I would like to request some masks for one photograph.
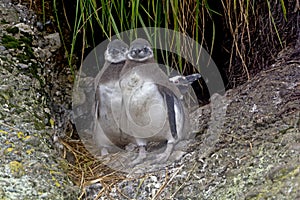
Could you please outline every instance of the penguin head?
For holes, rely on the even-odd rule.
[[[176,85],[188,85],[189,83],[185,76],[179,75],[169,78],[170,81]]]
[[[169,77],[169,81],[175,84],[180,91],[182,95],[188,92],[189,88],[193,82],[201,78],[201,75],[198,73],[194,73],[196,74],[186,75],[188,76],[178,75],[174,76],[170,78]]]
[[[169,81],[170,81],[176,85],[190,85],[195,81],[201,78],[202,77],[201,74],[197,73],[189,75],[186,76],[180,75],[178,75],[174,76],[170,78],[169,77]]]
[[[112,41],[108,44],[108,45],[104,55],[105,55],[105,60],[112,63],[118,63],[122,62],[126,60],[126,56],[128,52],[128,45],[122,41],[117,39],[116,39]]]
[[[131,43],[129,51],[127,55],[127,58],[134,61],[141,62],[145,61],[151,58],[153,58],[153,52],[151,46],[147,40],[140,38],[138,38]]]

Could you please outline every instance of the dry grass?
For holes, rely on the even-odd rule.
[[[100,183],[102,185],[103,189],[99,192],[98,196],[100,196],[104,193],[109,194],[113,186],[119,182],[125,180],[131,180],[125,176],[126,174],[113,170],[105,165],[101,160],[97,159],[87,151],[83,144],[80,140],[74,140],[70,139],[60,140],[60,142],[64,147],[64,153],[63,157],[68,160],[68,174],[70,178],[74,181],[74,183],[82,188],[82,193],[79,198],[81,199],[86,193],[85,189],[86,187],[96,183]]]
[[[121,189],[117,187],[118,183],[125,181],[132,181],[136,179],[141,180],[141,184],[152,173],[148,173],[141,175],[135,174],[129,177],[128,174],[118,171],[112,169],[105,165],[105,161],[98,159],[91,155],[89,151],[84,147],[83,143],[79,140],[73,140],[69,138],[64,140],[60,140],[60,142],[64,147],[64,151],[63,156],[68,162],[68,174],[72,181],[82,189],[82,192],[78,198],[79,199],[85,198],[87,194],[86,188],[97,183],[101,183],[102,189],[98,193],[96,199],[100,198],[101,196],[105,196],[109,198],[114,199],[110,195],[113,188],[117,189],[117,193],[125,199],[132,199],[124,194]],[[179,173],[183,166],[181,166],[174,172],[172,176],[168,176],[169,172],[167,168],[165,171],[165,177],[163,182],[161,186],[154,195],[152,199],[156,199],[170,183],[172,185],[172,181],[177,174]],[[140,188],[138,186],[136,189],[136,196],[138,196]],[[174,197],[180,188],[180,186],[173,195]],[[190,176],[192,172],[190,172],[188,176]],[[115,155],[109,155],[113,157]]]
[[[279,52],[293,43],[292,40],[296,41],[297,31],[295,28],[297,23],[297,13],[294,9],[298,10],[297,2],[289,1],[254,1],[244,0],[238,1],[226,0],[222,0],[223,14],[225,22],[225,27],[229,30],[231,38],[227,38],[227,44],[225,48],[229,55],[227,75],[232,88],[252,78],[257,73],[268,66],[270,66]]]

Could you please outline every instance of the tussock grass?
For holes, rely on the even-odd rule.
[[[226,28],[229,30],[231,39],[230,38],[226,49],[229,55],[228,69],[227,72],[231,88],[250,79],[258,72],[271,64],[278,53],[283,49],[287,47],[288,43],[284,43],[289,39],[295,38],[296,30],[292,27],[296,25],[296,12],[294,11],[295,3],[281,0],[279,1],[260,1],[240,0],[242,1],[221,0],[223,13]],[[289,26],[288,23],[292,23]]]
[[[202,45],[205,44],[204,35],[206,19],[206,15],[211,15],[214,11],[210,9],[208,3],[204,0],[196,1],[192,0],[182,1],[174,1],[170,0],[162,1],[159,0],[145,1],[138,0],[134,1],[110,1],[78,0],[76,2],[75,21],[72,29],[72,36],[71,47],[65,49],[69,65],[72,67],[74,55],[76,45],[78,42],[82,44],[82,51],[81,62],[84,58],[83,55],[86,48],[91,46],[95,48],[96,44],[95,38],[100,37],[103,39],[110,39],[112,36],[124,31],[141,27],[159,27],[168,28],[189,35]],[[183,72],[187,64],[179,56],[170,55],[170,53],[160,51],[162,52],[155,52],[156,56],[160,56],[161,60],[166,64],[174,67],[181,72]],[[176,44],[177,52],[179,55],[182,50],[180,41],[175,40]],[[133,40],[137,34],[136,32],[132,32],[131,39]],[[211,40],[214,41],[215,34],[213,34]],[[154,33],[147,32],[146,35],[150,35]],[[157,44],[153,43],[154,48],[155,50]],[[57,21],[59,21],[59,17],[56,15]],[[87,38],[87,35],[91,35],[91,38]],[[188,48],[183,51],[189,51]],[[214,46],[213,42],[210,46]],[[160,37],[155,35],[155,38]],[[213,47],[210,52],[212,53]],[[54,3],[59,0],[55,0]]]

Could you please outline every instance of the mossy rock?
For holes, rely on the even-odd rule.
[[[32,37],[31,36],[27,37],[21,36],[19,40],[20,41],[28,45],[31,45],[32,43]]]
[[[0,23],[3,24],[8,24],[10,23],[5,20],[5,19],[1,19]]]
[[[16,49],[21,47],[21,45],[20,43],[17,39],[12,36],[8,35],[4,35],[2,38],[2,42],[5,47],[5,48],[10,49]]]
[[[9,33],[10,33],[14,34],[19,33],[19,28],[17,27],[10,27],[5,30]]]

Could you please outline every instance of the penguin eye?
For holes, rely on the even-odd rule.
[[[126,48],[122,47],[121,51],[124,52],[126,52]]]
[[[143,48],[144,53],[148,53],[149,49],[146,47]]]
[[[137,50],[133,49],[133,51],[132,49],[130,53],[133,57],[134,56],[137,54]]]
[[[115,49],[111,49],[110,52],[111,54],[115,55],[119,53],[119,51]]]

